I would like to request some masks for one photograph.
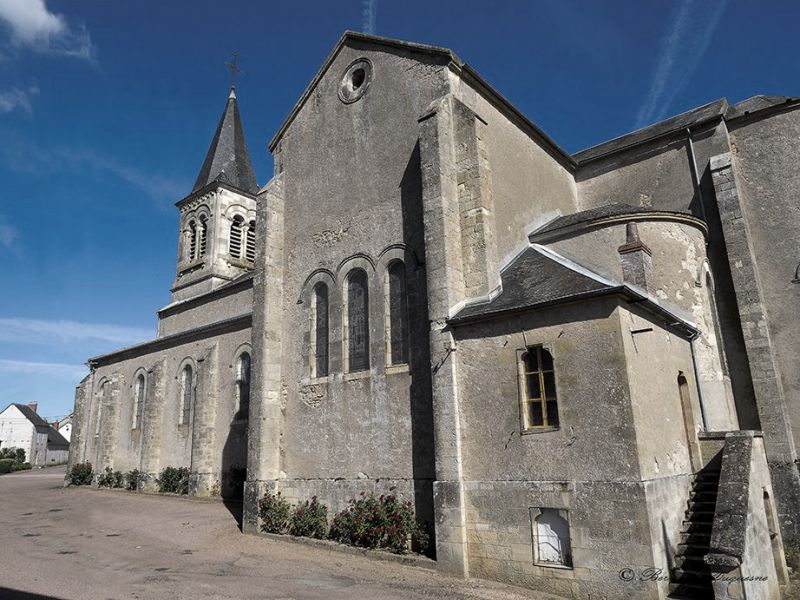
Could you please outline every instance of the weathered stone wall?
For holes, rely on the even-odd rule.
[[[240,283],[230,284],[214,292],[165,307],[160,312],[158,337],[163,337],[223,320],[251,313],[253,300],[252,289],[252,279],[248,278]]]
[[[447,78],[440,58],[414,60],[407,52],[395,49],[377,50],[353,40],[342,48],[284,134],[275,151],[276,169],[283,181],[282,247],[272,250],[282,256],[281,311],[266,316],[280,324],[281,353],[279,398],[282,426],[269,430],[272,437],[280,431],[280,485],[334,505],[376,485],[373,480],[405,481],[414,494],[418,513],[430,522],[433,463],[428,352],[426,347],[427,325],[419,150],[417,144],[417,120],[431,101],[446,90]],[[345,373],[343,309],[347,276],[352,268],[362,268],[368,276],[369,371]],[[386,270],[392,260],[402,260],[406,267],[411,350],[408,365],[390,365],[386,353],[384,295]],[[309,363],[310,290],[320,280],[329,288],[329,376],[312,380]],[[372,74],[364,96],[352,103],[342,102],[338,95],[343,73],[354,60],[365,57],[372,63]],[[264,302],[256,282],[256,304]]]
[[[710,157],[729,150],[727,130],[723,122],[693,129],[692,138],[700,183],[699,191],[694,188],[688,138],[685,132],[678,132],[580,165],[576,175],[580,208],[587,209],[615,202],[688,213],[706,221],[709,227],[709,237],[706,252],[714,285],[714,291],[727,369],[739,423],[745,428],[758,428],[759,422],[739,318],[738,306],[728,263],[725,242],[715,200],[713,184],[708,166]],[[728,381],[717,382],[715,396],[727,394]],[[705,379],[710,386],[709,377],[704,373]]]
[[[217,335],[211,338],[190,340],[182,344],[132,357],[98,367],[94,371],[93,409],[88,424],[88,442],[85,458],[95,464],[96,471],[108,466],[121,471],[140,469],[145,476],[143,488],[152,491],[158,471],[168,466],[191,466],[194,472],[202,474],[203,484],[197,486],[197,494],[217,493],[223,483],[221,477],[226,455],[232,452],[228,443],[235,411],[236,360],[241,351],[250,347],[250,328],[246,327]],[[189,425],[180,424],[181,396],[181,370],[185,364],[192,364],[196,383],[192,421]],[[146,375],[145,400],[142,423],[134,429],[133,420],[135,379],[140,372]],[[103,403],[100,436],[94,436],[97,403],[102,400],[102,385],[105,380],[112,381],[112,402]],[[85,419],[76,419],[76,431],[80,427],[86,427]],[[193,458],[193,438],[196,451]]]
[[[800,298],[800,285],[792,283],[800,260],[800,182],[797,157],[800,152],[800,112],[795,108],[787,112],[779,112],[769,117],[756,120],[742,119],[730,125],[732,154],[743,215],[757,269],[777,372],[782,384],[787,412],[791,423],[796,446],[800,436],[800,372],[797,368],[800,324],[796,314],[797,303]]]

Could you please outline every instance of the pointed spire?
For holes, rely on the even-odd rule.
[[[222,181],[246,192],[254,194],[258,189],[255,176],[245,140],[234,87],[231,86],[229,97],[201,169],[193,188],[192,193],[214,181]]]

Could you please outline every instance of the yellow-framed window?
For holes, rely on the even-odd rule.
[[[542,346],[534,346],[528,348],[522,357],[521,373],[523,380],[523,420],[525,429],[550,428],[559,428],[559,420],[555,376],[553,358],[550,352]]]

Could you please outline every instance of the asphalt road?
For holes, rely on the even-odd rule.
[[[0,600],[245,599],[439,599],[462,598],[487,600],[545,598],[516,588],[476,580],[464,581],[441,576],[434,571],[295,543],[240,534],[234,517],[221,503],[81,488],[62,488],[64,467],[0,475]]]

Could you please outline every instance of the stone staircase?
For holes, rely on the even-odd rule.
[[[720,476],[719,470],[704,469],[696,475],[690,495],[683,529],[681,533],[674,564],[670,574],[670,598],[699,600],[706,599],[714,599],[711,574],[703,559],[709,551],[709,547]]]

